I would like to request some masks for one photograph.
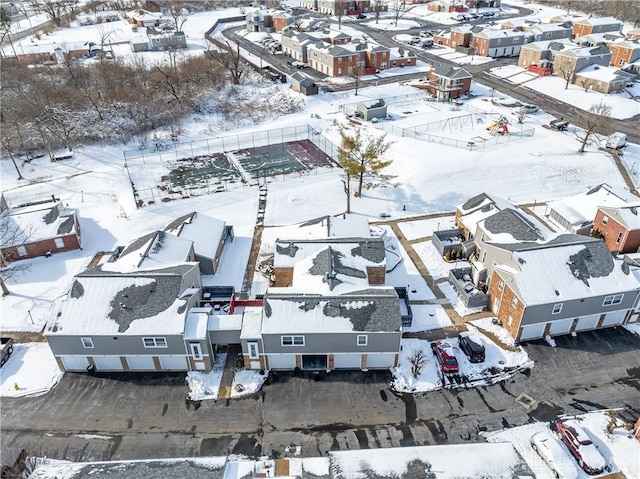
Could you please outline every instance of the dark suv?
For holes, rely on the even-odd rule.
[[[472,363],[479,363],[485,361],[485,347],[478,340],[474,340],[467,332],[463,332],[458,335],[458,340],[460,349],[464,352]]]
[[[583,470],[590,475],[594,475],[602,473],[607,467],[606,461],[583,429],[578,425],[577,421],[568,419],[560,419],[552,422],[550,426],[552,430],[556,432],[562,441],[569,450]]]

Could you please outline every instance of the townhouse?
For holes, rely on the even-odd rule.
[[[640,60],[640,41],[636,40],[630,40],[626,41],[612,42],[607,45],[612,55],[610,62],[610,65],[616,67],[623,67],[623,66]]]
[[[604,242],[609,251],[616,254],[625,253],[637,253],[640,247],[640,205],[636,204],[629,204],[622,206],[603,206],[598,209],[593,224],[593,229]]]
[[[480,32],[473,35],[471,46],[474,48],[475,54],[492,58],[515,56],[519,55],[522,46],[525,42],[525,33],[520,31],[508,30],[501,30],[485,29]]]
[[[545,69],[549,69],[552,67],[554,60],[556,54],[566,49],[580,48],[568,39],[561,39],[553,41],[540,41],[527,44],[523,46],[520,52],[518,60],[518,66],[525,68],[536,66]]]
[[[615,32],[620,32],[622,28],[622,22],[612,17],[597,17],[579,20],[573,24],[573,37],[579,37],[592,34]]]
[[[587,47],[572,49],[566,49],[555,54],[553,68],[555,74],[571,83],[575,83],[576,74],[591,65],[609,66],[612,55],[608,48],[601,45],[596,47]]]
[[[466,94],[470,91],[472,80],[472,75],[462,68],[453,66],[446,64],[440,64],[435,68],[430,70],[426,89],[440,101],[447,101],[452,98],[452,100]]]
[[[544,23],[538,23],[540,24],[530,25],[523,30],[531,36],[527,38],[527,42],[533,42],[549,40],[553,40],[572,39],[572,28],[571,24],[563,23],[556,24]]]

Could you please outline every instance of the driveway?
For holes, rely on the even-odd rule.
[[[638,361],[640,338],[620,328],[556,338],[557,348],[552,348],[542,341],[525,344],[525,348],[537,365],[530,373],[521,374],[502,384],[468,390],[434,392],[415,395],[396,395],[388,389],[389,373],[334,372],[319,382],[311,376],[281,374],[254,397],[240,400],[191,402],[186,400],[187,389],[183,374],[151,375],[114,375],[95,377],[82,374],[66,374],[61,383],[47,395],[35,398],[3,399],[1,417],[3,446],[25,447],[35,454],[76,461],[177,457],[238,453],[252,455],[282,453],[288,444],[301,445],[305,456],[324,455],[329,450],[471,442],[483,441],[477,432],[524,424],[533,420],[549,420],[561,413],[574,413],[612,407],[628,408],[629,419],[640,414],[640,365]],[[522,402],[523,392],[530,400]]]

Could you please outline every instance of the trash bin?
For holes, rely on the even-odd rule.
[[[87,369],[87,373],[90,375],[95,376],[96,373],[96,369],[94,364],[90,364],[86,369]]]

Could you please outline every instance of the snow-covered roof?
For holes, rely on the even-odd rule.
[[[230,330],[237,331],[241,330],[243,322],[243,314],[213,314],[209,316],[208,323],[208,331],[220,331],[224,330],[228,331]]]
[[[78,42],[67,42],[57,43],[53,42],[23,43],[17,43],[10,49],[5,49],[5,52],[10,56],[19,55],[42,54],[53,53],[56,49],[60,49],[65,52],[90,50],[90,46],[88,41],[80,41]]]
[[[603,45],[596,46],[590,46],[579,48],[571,49],[567,49],[560,52],[556,55],[566,55],[578,57],[588,57],[600,55],[611,55],[611,52]]]
[[[247,307],[244,311],[242,321],[242,325],[240,335],[240,339],[250,340],[261,339],[262,319],[263,311],[263,307]]]
[[[368,109],[375,108],[381,108],[386,106],[384,100],[380,99],[376,100],[367,100],[360,102],[364,107]]]
[[[486,218],[504,209],[513,208],[513,205],[508,201],[495,196],[482,193],[471,198],[457,207],[461,214],[458,221],[463,225],[474,235],[477,228],[477,224]]]
[[[186,306],[189,298],[180,299],[183,276],[187,270],[198,267],[196,263],[190,263],[170,271],[165,270],[127,275],[112,275],[101,273],[83,273],[75,277],[67,297],[61,305],[58,313],[47,326],[46,335],[114,335],[173,335],[182,334],[185,329]]]
[[[485,29],[480,32],[474,35],[477,37],[482,37],[490,39],[505,38],[523,37],[525,35],[522,31],[508,30],[489,29]]]
[[[640,284],[634,275],[625,274],[622,267],[622,261],[614,260],[604,243],[598,239],[569,234],[559,236],[546,244],[530,244],[516,246],[512,251],[515,267],[497,265],[494,269],[506,279],[512,278],[510,285],[527,306],[534,305],[556,303],[578,299],[637,290]]]
[[[583,193],[553,201],[547,203],[549,209],[554,211],[571,224],[574,228],[573,232],[580,228],[592,224],[599,206],[619,206],[627,204],[628,200],[627,196],[620,191],[616,191],[607,184],[601,184]]]
[[[552,233],[540,222],[534,217],[514,208],[508,208],[497,212],[478,223],[478,228],[487,233],[488,237],[486,241],[506,243],[515,243],[525,241],[542,242],[548,239]]]
[[[207,338],[207,327],[210,309],[210,307],[205,308],[192,308],[187,315],[185,323],[184,338],[186,340],[202,340]]]
[[[106,262],[101,265],[102,271],[119,272],[129,272],[151,270],[156,270],[165,267],[175,266],[189,261],[189,256],[193,246],[193,242],[161,231],[156,231],[136,239],[126,246],[115,261]]]
[[[326,238],[369,238],[371,234],[368,219],[364,216],[352,214],[345,214],[337,216],[323,216],[303,223],[299,225],[300,238],[313,238],[317,239]]]
[[[165,232],[173,234],[179,237],[193,242],[194,249],[196,254],[204,257],[213,259],[216,255],[218,246],[224,234],[225,228],[225,222],[201,213],[193,212],[176,219],[169,223],[164,229]]]
[[[540,23],[527,27],[527,31],[532,32],[538,32],[543,33],[547,32],[564,31],[570,31],[572,30],[571,26],[567,25],[563,23]]]
[[[365,288],[369,285],[367,267],[386,267],[386,255],[383,238],[360,239],[356,238],[332,238],[316,240],[278,240],[275,245],[274,260],[274,268],[293,267],[293,274],[292,287],[295,291],[321,293],[328,292],[340,293]]]
[[[634,76],[617,68],[599,65],[591,65],[580,70],[576,75],[578,77],[586,78],[606,82],[612,82],[618,80],[625,80],[623,81],[633,80]]]
[[[3,230],[11,234],[3,234],[0,246],[5,247],[33,243],[46,239],[56,238],[76,233],[76,216],[74,211],[65,209],[61,201],[57,200],[44,203],[10,209],[2,219],[3,225]]]
[[[398,296],[394,288],[382,288],[365,290],[337,296],[283,294],[267,292],[264,299],[262,329],[262,334],[313,333],[348,332],[354,331],[371,332],[386,332],[401,331],[402,323]]]
[[[416,56],[414,52],[405,48],[397,47],[393,47],[395,48],[388,49],[386,49],[390,51],[390,58],[393,59],[406,58],[415,57]]]
[[[552,44],[554,47],[554,51],[570,48],[580,48],[580,46],[576,44],[571,40],[567,38],[561,38],[563,39],[548,40],[544,40],[531,43],[523,46],[523,48],[534,48],[539,50],[544,51],[552,49]]]
[[[628,230],[640,230],[640,204],[636,203],[637,204],[630,204],[622,206],[608,206],[600,208],[607,216],[626,227]]]
[[[585,24],[594,26],[599,25],[609,25],[616,24],[622,26],[622,23],[617,19],[613,17],[594,17],[590,18],[586,18],[578,21],[573,24]]]

